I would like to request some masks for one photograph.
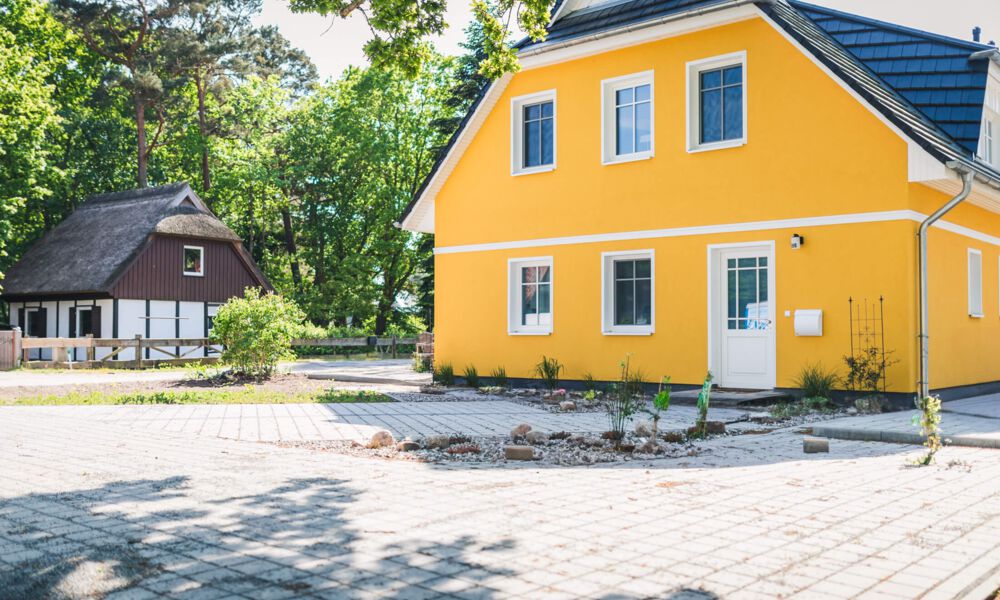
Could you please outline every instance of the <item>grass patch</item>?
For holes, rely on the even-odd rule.
[[[359,403],[394,402],[391,398],[380,393],[368,391],[329,390],[289,393],[276,390],[259,389],[252,385],[233,390],[162,391],[121,394],[106,394],[98,392],[86,393],[73,393],[61,396],[45,395],[17,399],[9,404],[16,405],[49,406],[72,405],[142,405],[165,404],[169,405],[184,404],[277,404],[300,403]]]

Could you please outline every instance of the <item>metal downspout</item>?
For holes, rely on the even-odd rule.
[[[969,196],[972,190],[974,178],[974,173],[961,166],[949,163],[949,167],[961,173],[963,184],[961,192],[936,211],[921,223],[918,231],[919,249],[919,269],[918,274],[920,291],[919,295],[920,323],[919,339],[920,351],[919,398],[925,398],[930,395],[929,374],[929,344],[928,321],[929,321],[927,267],[927,234],[929,227]]]

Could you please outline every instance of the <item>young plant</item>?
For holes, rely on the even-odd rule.
[[[707,419],[709,407],[711,389],[713,378],[713,374],[709,371],[706,375],[702,388],[698,395],[697,406],[699,412],[695,427],[696,435],[703,438],[707,432]]]
[[[627,356],[620,364],[621,372],[619,381],[612,385],[608,398],[607,407],[610,428],[609,433],[611,438],[618,444],[624,437],[627,427],[638,408],[636,389],[636,373],[630,369],[630,361]]]
[[[594,390],[586,390],[583,394],[583,398],[588,404],[593,403],[596,399],[598,393]]]
[[[839,383],[839,378],[833,370],[828,370],[818,363],[804,365],[799,374],[793,381],[794,385],[802,390],[803,394],[803,398],[818,398],[829,399],[835,386]]]
[[[652,416],[652,440],[658,439],[658,423],[661,417],[661,412],[666,412],[670,406],[670,396],[671,392],[670,377],[666,375],[660,382],[657,393],[653,399],[652,410],[646,411]]]
[[[548,358],[543,355],[542,360],[535,366],[535,372],[539,378],[543,380],[548,390],[551,392],[557,388],[559,380],[559,376],[564,367],[556,358]]]
[[[509,378],[504,367],[500,366],[492,370],[490,376],[495,386],[506,389],[510,386]]]
[[[463,375],[467,386],[474,388],[480,388],[480,380],[478,372],[475,366],[469,365],[465,367]]]
[[[454,369],[450,363],[442,363],[437,369],[434,374],[434,381],[439,384],[445,386],[453,386],[455,381],[454,374]]]
[[[926,438],[924,445],[928,453],[915,463],[921,466],[933,464],[935,455],[942,446],[940,432],[941,414],[940,416],[941,402],[940,398],[929,396],[915,402],[920,413],[913,416],[913,424],[920,426],[923,434]]]
[[[587,372],[582,375],[582,380],[585,391],[592,391],[596,392],[598,387],[596,380],[591,372]]]
[[[883,391],[885,374],[888,367],[894,364],[899,360],[889,358],[893,351],[881,351],[876,347],[872,346],[860,352],[855,356],[845,356],[844,360],[849,372],[844,381],[851,390],[860,391],[877,394]]]

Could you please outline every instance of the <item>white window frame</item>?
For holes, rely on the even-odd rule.
[[[557,161],[558,120],[556,90],[552,89],[520,96],[511,99],[511,176],[548,172],[555,170]],[[523,167],[523,108],[528,105],[539,103],[551,100],[553,107],[553,164],[533,167]]]
[[[605,252],[601,256],[601,281],[602,291],[601,314],[601,329],[603,336],[622,335],[642,336],[655,334],[655,290],[656,286],[655,253],[653,249]],[[650,259],[650,324],[638,326],[620,325],[614,325],[614,295],[615,289],[614,262],[624,260],[640,260]]]
[[[748,81],[747,54],[746,50],[737,52],[688,62],[686,66],[687,74],[686,112],[687,118],[687,149],[689,153],[693,153],[738,147],[747,144],[749,127],[748,118]],[[743,94],[743,134],[741,138],[704,144],[700,143],[700,123],[701,119],[700,100],[700,86],[699,73],[737,65],[741,65],[743,73],[743,80],[742,84]]]
[[[981,136],[979,157],[985,162],[991,165],[995,165],[995,151],[993,129],[993,120],[988,116],[983,118],[981,130]]]
[[[196,246],[187,245],[183,246],[182,263],[183,276],[204,277],[206,269],[205,258],[205,249],[201,246]],[[186,254],[188,250],[199,250],[200,256],[201,272],[186,271]]]
[[[613,78],[606,79],[601,82],[601,97],[602,103],[601,122],[602,138],[601,153],[602,165],[608,165],[649,159],[654,156],[655,146],[655,97],[654,74],[652,70]],[[616,92],[620,89],[646,85],[650,85],[650,150],[618,155],[616,152],[617,127],[616,116]]]
[[[976,318],[980,318],[984,317],[983,304],[982,281],[982,251],[969,247],[967,255],[968,302],[968,313],[970,317]],[[978,278],[973,271],[974,262],[974,256],[978,267]]]
[[[554,279],[553,256],[544,257],[514,258],[508,260],[508,335],[552,335],[554,324]],[[550,315],[549,323],[544,325],[522,325],[521,284],[521,270],[525,267],[549,267]]]

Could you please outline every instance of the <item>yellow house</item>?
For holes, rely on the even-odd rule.
[[[870,346],[889,353],[884,383],[888,392],[911,396],[925,386],[951,397],[1000,388],[1000,152],[1000,53],[991,45],[954,39],[789,0],[564,0],[555,7],[547,41],[519,44],[521,71],[493,82],[484,92],[404,215],[401,227],[436,235],[436,363],[476,367],[482,375],[502,365],[511,377],[531,378],[543,354],[564,364],[563,380],[613,380],[625,355],[652,383],[669,374],[676,384],[699,385],[709,369],[724,388],[758,389],[791,388],[804,365],[818,363],[846,374],[844,357]],[[929,368],[922,368],[922,340],[928,343]],[[927,260],[921,263],[921,240],[926,241]]]

